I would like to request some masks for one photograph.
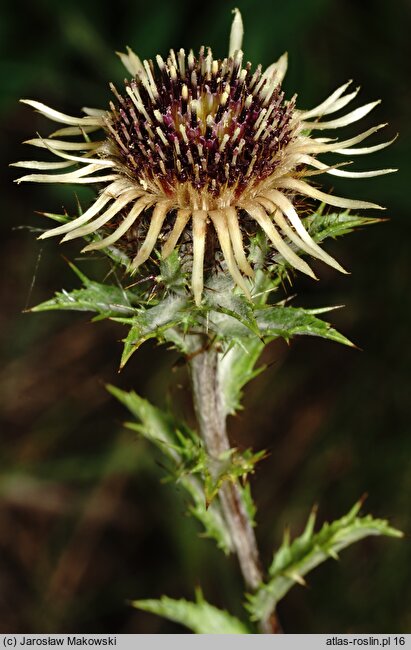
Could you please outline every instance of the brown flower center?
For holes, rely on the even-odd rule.
[[[206,194],[218,201],[228,190],[231,197],[238,198],[246,188],[250,188],[273,174],[281,162],[283,152],[293,137],[294,129],[293,113],[294,102],[285,102],[280,86],[274,80],[263,76],[259,66],[252,74],[249,62],[243,69],[241,54],[222,60],[214,60],[209,49],[206,56],[203,47],[196,59],[191,52],[187,58],[182,50],[176,56],[172,50],[166,63],[159,56],[155,67],[152,61],[146,62],[140,73],[126,85],[126,92],[123,96],[114,89],[118,105],[112,105],[106,123],[109,138],[114,144],[118,160],[140,183],[159,186],[168,197],[184,188],[183,195]]]

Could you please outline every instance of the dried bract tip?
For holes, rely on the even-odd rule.
[[[241,14],[237,7],[233,10],[234,18],[232,24],[230,36],[229,47],[229,57],[233,57],[236,52],[242,49],[242,42],[244,33],[244,29]]]

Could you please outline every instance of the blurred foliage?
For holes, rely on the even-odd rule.
[[[229,563],[184,515],[187,499],[159,483],[164,473],[144,442],[122,426],[123,410],[103,387],[107,381],[165,404],[171,401],[189,421],[193,420],[186,379],[176,354],[147,343],[117,376],[122,326],[110,321],[89,325],[84,314],[21,314],[23,309],[49,299],[54,292],[79,288],[55,243],[39,244],[33,235],[45,222],[32,211],[76,211],[76,199],[71,187],[14,186],[12,169],[5,177],[1,223],[3,274],[0,320],[3,342],[0,386],[2,401],[0,503],[0,632],[168,632],[182,629],[129,607],[125,602],[164,594],[191,599],[193,582],[201,584],[207,601],[242,617],[241,586],[235,563]],[[411,57],[408,31],[411,9],[409,2],[306,0],[279,3],[238,0],[245,24],[245,50],[250,60],[267,65],[288,49],[291,66],[284,85],[288,96],[298,91],[300,106],[311,107],[350,77],[362,86],[363,102],[383,98],[377,115],[401,136],[392,147],[364,160],[364,168],[401,167],[398,175],[359,183],[334,180],[337,192],[387,205],[388,222],[340,240],[328,248],[353,274],[344,278],[320,264],[315,267],[320,283],[298,277],[287,293],[296,292],[303,307],[332,304],[347,306],[332,314],[333,325],[365,351],[359,352],[318,339],[300,338],[290,346],[278,340],[269,347],[261,361],[270,369],[253,380],[245,392],[245,410],[230,422],[232,444],[238,448],[269,449],[252,483],[259,512],[259,539],[267,562],[288,521],[303,530],[306,511],[319,500],[325,520],[332,520],[367,490],[370,509],[406,532],[410,530],[411,444],[409,433],[410,345],[408,178],[410,174],[409,71]],[[123,69],[114,52],[128,44],[144,57],[166,52],[169,47],[211,45],[215,53],[225,54],[233,4],[158,0],[154,10],[140,0],[111,3],[74,0],[13,3],[5,0],[0,9],[0,100],[3,165],[28,157],[22,141],[49,130],[45,120],[18,103],[20,96],[38,99],[70,114],[85,105],[104,108],[110,96],[108,81],[122,81]],[[283,627],[292,632],[410,632],[411,561],[409,543],[392,544],[370,540],[348,551],[343,567],[328,562],[311,575],[309,591],[294,588],[279,609]],[[89,278],[110,270],[100,261],[83,259],[82,268]],[[78,246],[72,242],[59,250],[77,265]],[[77,199],[85,204],[93,194],[82,188]]]
[[[125,392],[113,386],[108,386],[110,393],[115,397],[130,411],[137,421],[126,423],[127,427],[141,435],[159,449],[161,453],[169,462],[167,469],[167,478],[172,479],[187,492],[190,501],[188,511],[201,522],[204,528],[204,535],[214,539],[218,547],[227,554],[232,550],[231,540],[218,503],[210,504],[211,498],[207,503],[205,499],[204,481],[205,465],[205,455],[202,444],[196,432],[192,431],[182,422],[176,421],[172,413],[165,413],[142,398],[134,392]],[[202,480],[198,480],[196,474],[200,474]]]

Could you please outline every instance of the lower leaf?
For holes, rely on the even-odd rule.
[[[374,519],[370,514],[363,517],[357,516],[364,501],[360,500],[354,506],[347,515],[331,523],[326,522],[318,532],[314,533],[316,514],[314,509],[309,518],[304,533],[290,544],[288,534],[285,534],[282,545],[274,555],[269,571],[270,579],[259,588],[253,595],[249,595],[247,608],[251,614],[251,618],[256,621],[265,620],[275,609],[277,604],[296,583],[305,585],[304,576],[319,565],[329,558],[338,559],[338,552],[354,543],[371,535],[383,535],[393,537],[403,537],[402,532],[391,527],[386,520]]]
[[[164,596],[159,600],[142,600],[134,601],[130,604],[136,608],[161,616],[167,619],[181,624],[198,634],[246,634],[251,633],[241,621],[226,612],[215,607],[210,604],[203,599],[201,592],[197,592],[197,601],[193,602],[182,599],[177,600]]]

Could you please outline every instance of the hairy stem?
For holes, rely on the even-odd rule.
[[[219,456],[230,448],[226,427],[226,420],[219,383],[218,371],[219,353],[212,347],[192,356],[190,363],[191,376],[195,409],[200,433],[210,459],[212,472],[218,473]],[[239,484],[227,480],[219,489],[219,496],[225,520],[231,536],[233,547],[237,555],[247,589],[255,591],[263,579],[263,575],[254,531],[246,509]],[[280,633],[281,629],[276,614],[272,613],[269,618],[261,624],[261,631],[265,633]]]

